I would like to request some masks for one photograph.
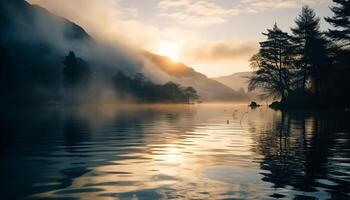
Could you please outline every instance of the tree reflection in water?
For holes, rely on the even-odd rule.
[[[350,145],[349,126],[349,116],[343,113],[331,114],[325,112],[311,113],[301,112],[281,112],[274,116],[274,119],[263,128],[251,127],[254,130],[262,130],[253,135],[257,145],[255,151],[264,156],[260,164],[264,181],[273,183],[275,188],[282,188],[293,187],[293,190],[300,191],[300,195],[296,195],[296,197],[304,198],[313,192],[313,196],[319,192],[320,188],[326,188],[326,191],[330,193],[332,198],[344,199],[349,198],[350,187],[349,166],[344,164],[344,160],[350,157],[350,153],[349,149]]]

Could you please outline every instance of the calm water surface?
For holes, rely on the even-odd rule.
[[[350,114],[332,111],[314,112],[295,112],[283,113],[263,107],[253,110],[241,105],[182,105],[172,106],[162,106],[84,107],[78,108],[56,107],[26,108],[4,111],[0,115],[0,185],[1,199],[140,199],[154,200],[159,199],[350,199]]]

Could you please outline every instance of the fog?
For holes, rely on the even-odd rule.
[[[52,1],[30,0],[29,3],[38,4],[47,8],[53,12],[71,19],[85,30],[92,36],[93,40],[78,40],[73,42],[65,37],[65,32],[72,27],[67,27],[68,23],[57,20],[52,20],[37,12],[36,24],[41,32],[37,35],[40,39],[44,38],[63,53],[67,53],[70,49],[76,52],[83,58],[102,68],[108,68],[112,73],[119,69],[131,76],[135,73],[139,72],[143,73],[148,77],[154,81],[163,83],[171,78],[162,72],[145,58],[141,54],[140,46],[142,47],[141,41],[150,41],[150,37],[141,39],[136,41],[131,38],[135,38],[136,31],[139,39],[141,30],[137,30],[131,25],[125,25],[119,19],[124,11],[117,8],[117,1],[109,0],[104,1],[80,0],[69,1],[65,0],[61,1]]]
[[[82,19],[85,25],[84,29],[77,25],[61,17],[54,15],[47,10],[36,5],[30,5],[21,0],[13,1],[6,0],[1,2],[2,15],[1,28],[1,35],[2,37],[0,45],[4,50],[4,56],[8,58],[10,64],[15,66],[22,76],[16,74],[18,81],[25,85],[29,82],[34,82],[23,80],[27,78],[23,68],[32,68],[38,65],[47,67],[45,77],[55,83],[51,83],[59,89],[58,93],[64,93],[57,82],[62,82],[62,72],[64,59],[71,50],[80,58],[89,63],[93,75],[92,84],[94,90],[99,90],[101,96],[111,98],[115,90],[111,82],[114,75],[120,70],[128,76],[132,77],[138,73],[142,73],[153,82],[157,84],[161,84],[174,79],[163,72],[151,62],[143,56],[142,51],[134,46],[123,37],[126,33],[115,34],[117,29],[113,25],[107,26],[108,22],[106,17],[112,15],[111,10],[107,7],[114,1],[103,1],[103,4],[96,1],[90,1],[91,5],[86,3],[86,1],[68,1],[65,5],[66,11],[76,12],[77,17],[92,16]],[[51,88],[47,85],[38,85],[29,89],[35,93],[45,93],[49,95]],[[45,1],[49,5],[53,5],[58,9],[62,8],[63,3],[55,1]],[[38,1],[30,1],[30,3],[38,3]],[[45,75],[40,71],[41,76]],[[86,28],[89,32],[84,32]],[[79,8],[77,5],[84,6]]]
[[[214,81],[186,66],[146,52],[143,50],[154,37],[148,37],[152,32],[130,22],[126,23],[122,20],[124,9],[118,10],[116,1],[87,1],[77,0],[60,2],[35,0],[25,1],[19,0],[13,1],[7,0],[1,2],[1,22],[0,27],[2,31],[0,40],[1,56],[5,58],[4,68],[12,72],[14,77],[4,78],[4,87],[12,97],[5,101],[16,102],[29,98],[31,102],[38,102],[39,98],[46,102],[59,102],[67,98],[66,77],[63,70],[68,67],[64,63],[71,51],[77,61],[88,68],[88,72],[91,76],[89,86],[84,85],[73,93],[83,99],[91,99],[95,101],[112,102],[121,97],[132,100],[137,92],[140,100],[145,97],[150,101],[168,100],[175,99],[182,102],[187,101],[185,89],[191,85],[204,101],[208,99],[216,101],[233,99],[242,101],[242,97],[235,91],[219,83]],[[118,80],[114,78],[120,71],[124,74]],[[127,91],[131,94],[122,95],[120,90]],[[199,97],[189,89],[195,98]]]

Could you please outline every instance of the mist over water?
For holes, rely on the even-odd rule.
[[[242,105],[204,105],[163,105],[79,107],[51,107],[12,109],[0,113],[0,190],[3,199],[33,198],[38,199],[189,199],[271,199],[285,198],[308,199],[324,198],[350,199],[350,139],[349,114],[338,112],[301,112],[284,113],[263,107],[254,110]]]

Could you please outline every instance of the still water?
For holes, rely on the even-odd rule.
[[[137,199],[153,200],[158,199],[350,199],[350,115],[346,113],[332,111],[314,112],[294,112],[284,113],[263,107],[254,110],[242,105],[168,105],[148,106],[111,106],[70,108],[58,107],[23,108],[14,110],[0,111],[0,185],[1,199]]]

